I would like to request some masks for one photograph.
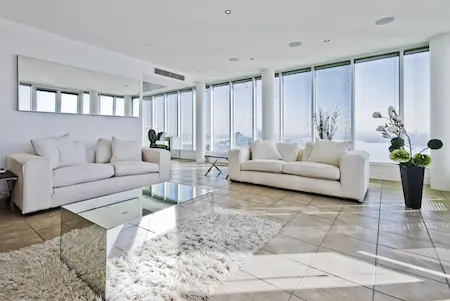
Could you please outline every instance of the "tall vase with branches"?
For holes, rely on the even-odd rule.
[[[317,113],[313,114],[313,119],[317,134],[320,139],[324,140],[326,139],[331,141],[335,134],[338,129],[338,118],[341,112],[336,108],[329,112],[321,108],[319,108]]]

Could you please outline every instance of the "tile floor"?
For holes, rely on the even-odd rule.
[[[225,179],[226,169],[219,177],[213,170],[206,178],[203,174],[209,166],[187,162],[173,161],[172,182],[199,186],[214,189],[216,204],[221,207],[231,207],[243,212],[251,212],[278,221],[284,225],[280,233],[275,237],[254,256],[248,259],[238,273],[222,285],[209,300],[214,301],[287,301],[316,300],[325,301],[354,300],[387,301],[402,300],[439,301],[450,300],[449,274],[450,270],[450,194],[425,188],[422,211],[406,210],[403,205],[401,187],[399,183],[372,181],[364,203],[245,184],[229,182]],[[10,213],[5,204],[0,207],[0,253],[28,246],[60,235],[60,215],[58,209],[25,216]]]

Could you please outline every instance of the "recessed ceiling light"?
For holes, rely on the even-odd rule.
[[[232,11],[228,9],[226,11],[225,9],[225,14],[231,14]]]
[[[325,38],[324,43],[329,43],[330,41],[330,39],[326,39]]]
[[[125,84],[124,87],[129,87],[129,85]]]
[[[249,59],[252,61],[255,59],[253,57]]]
[[[235,62],[239,61],[239,58],[230,58],[229,61]]]
[[[287,45],[290,47],[298,47],[302,45],[302,43],[297,41],[296,42],[292,42]]]
[[[144,43],[143,45],[146,47],[150,47],[150,43]]]
[[[202,70],[198,70],[198,73],[202,73]]]
[[[385,25],[390,23],[394,21],[396,19],[393,17],[385,17],[380,19],[375,22],[376,25]]]

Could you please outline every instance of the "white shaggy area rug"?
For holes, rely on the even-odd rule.
[[[277,222],[251,215],[237,214],[227,210],[216,210],[216,212],[179,223],[177,228],[148,241],[140,248],[124,257],[115,258],[107,262],[107,300],[120,301],[130,300],[181,301],[195,301],[204,300],[228,278],[242,266],[244,259],[253,254],[279,232],[281,225]],[[7,253],[0,253],[0,300],[10,301],[45,300],[102,300],[59,259],[59,238],[39,244]],[[88,229],[70,231],[70,235],[79,234],[77,231],[93,231]]]

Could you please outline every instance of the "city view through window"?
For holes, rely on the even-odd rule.
[[[341,141],[353,141],[355,148],[368,151],[371,155],[371,162],[390,163],[388,152],[389,141],[383,138],[376,130],[381,120],[372,118],[372,113],[377,110],[387,115],[387,108],[392,105],[396,107],[404,120],[414,145],[414,152],[425,148],[429,137],[429,53],[427,49],[418,49],[368,58],[351,60],[323,66],[277,74],[275,78],[275,108],[276,136],[278,141],[295,142],[300,148],[313,139],[315,134],[313,116],[321,111],[331,115],[336,112],[338,129],[332,140]],[[248,142],[262,138],[262,103],[260,78],[249,79],[208,86],[205,97],[207,110],[206,115],[206,152],[225,153],[232,147],[248,147]],[[195,150],[194,140],[195,127],[193,106],[195,94],[191,88],[190,92],[175,93],[170,95],[178,95],[180,104],[177,108],[172,105],[165,105],[165,101],[170,101],[169,95],[159,95],[147,98],[147,106],[151,107],[153,121],[143,121],[147,126],[151,124],[159,131],[168,131],[170,127],[181,122],[180,127],[181,150]],[[403,89],[403,99],[401,99],[401,89]],[[402,82],[400,75],[403,71]]]

